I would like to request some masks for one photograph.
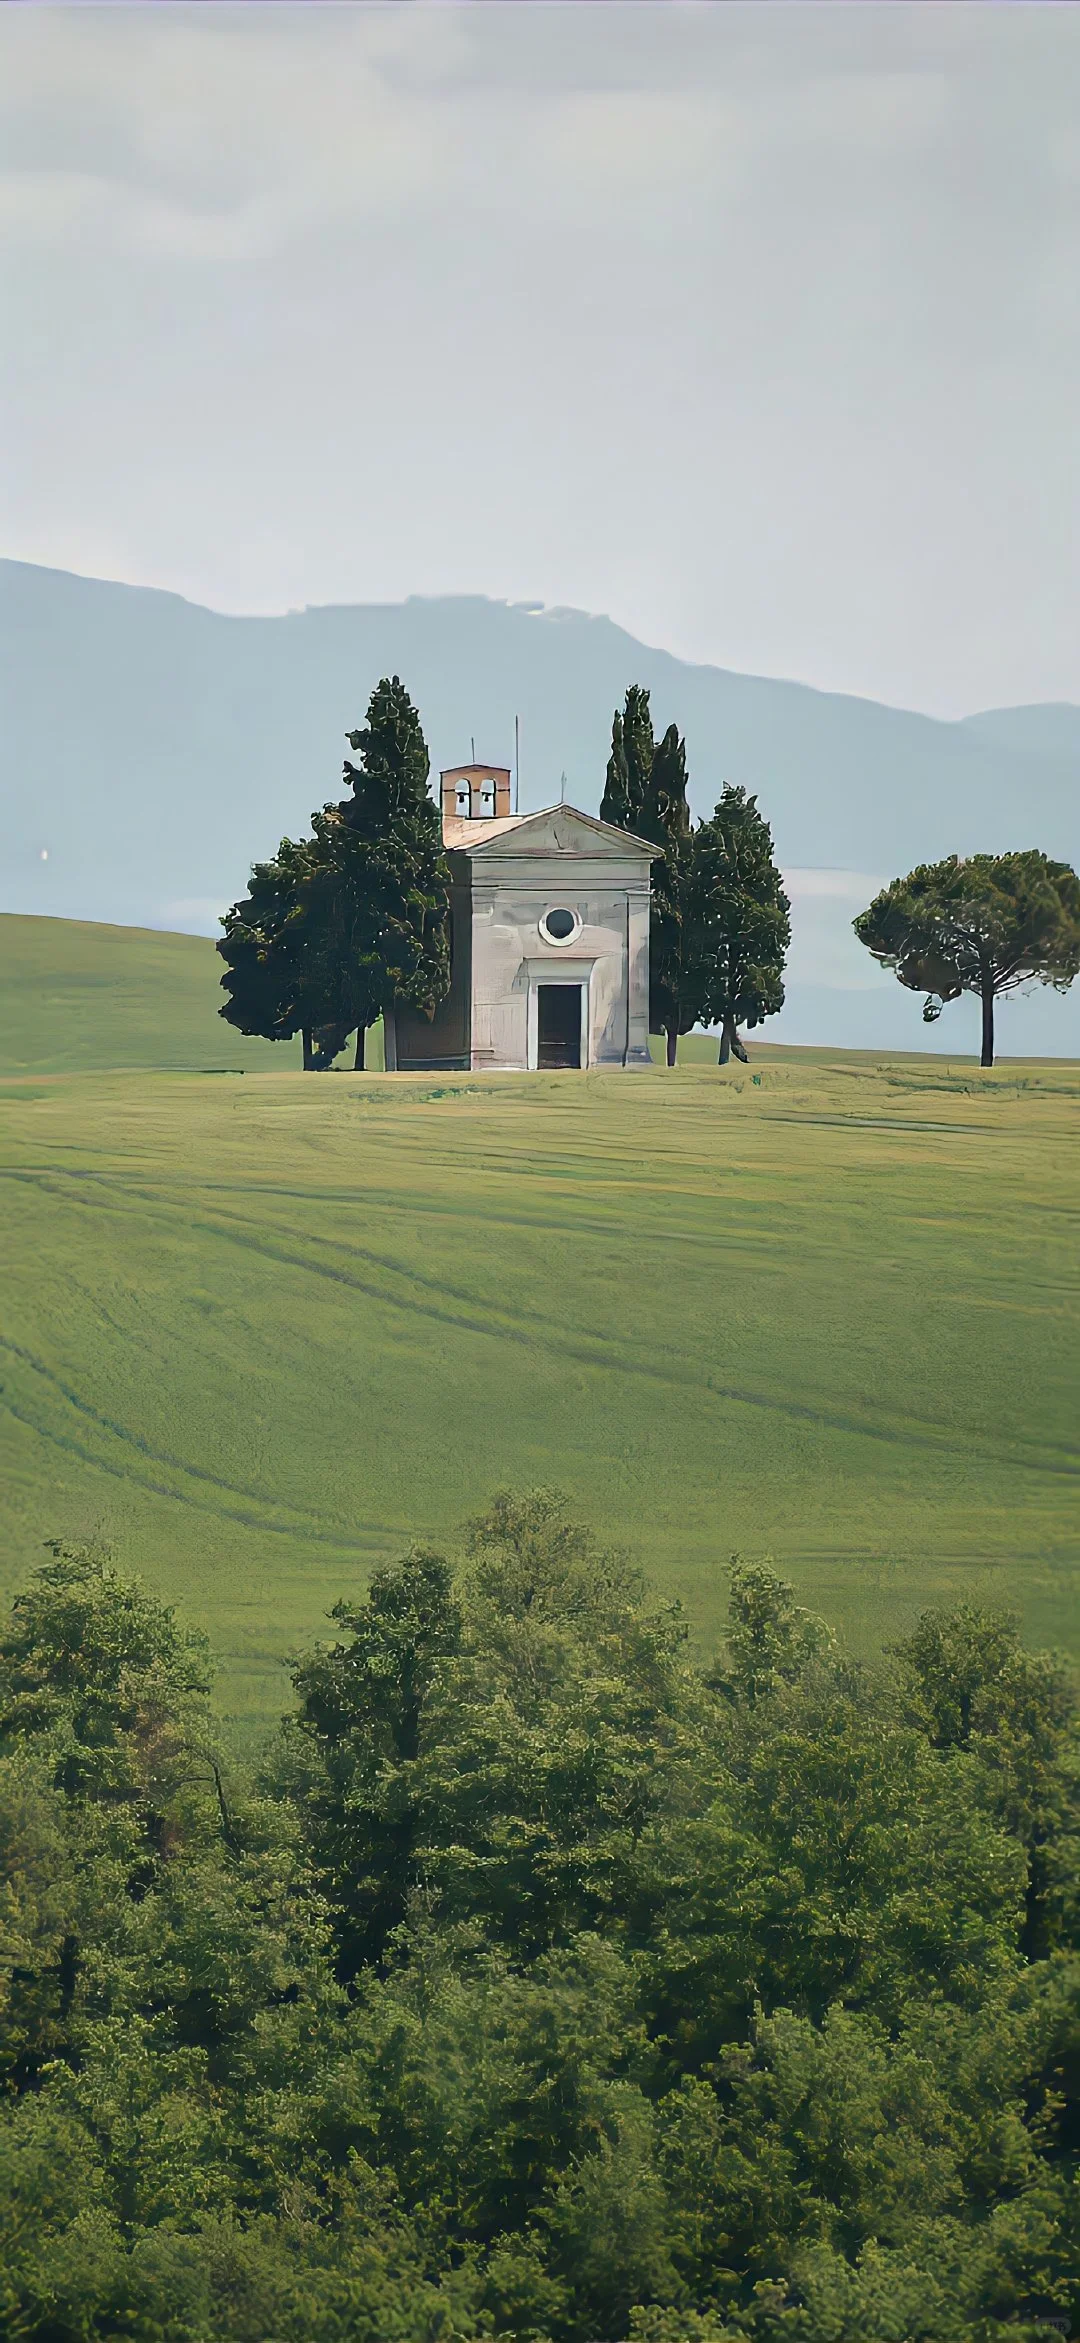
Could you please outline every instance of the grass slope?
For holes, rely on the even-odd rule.
[[[242,1036],[220,1019],[222,964],[210,939],[191,935],[41,917],[0,914],[0,1075],[128,1068],[173,1068],[246,1071],[300,1067],[300,1042],[273,1044]],[[381,1042],[369,1035],[369,1055],[381,1065]]]
[[[30,916],[4,915],[0,917],[0,1073],[69,1071],[120,1067],[261,1068],[299,1063],[299,1044],[251,1041],[233,1031],[219,1016],[221,963],[209,939],[180,934]]]
[[[967,1594],[1017,1601],[1035,1637],[1076,1642],[1075,1161],[1080,1069],[975,1070],[776,1053],[748,1068],[689,1065],[672,1074],[454,1078],[63,1074],[5,1083],[0,1112],[0,1244],[9,1267],[0,1304],[0,1470],[8,1498],[3,1570],[10,1583],[50,1533],[101,1533],[209,1626],[227,1659],[226,1706],[252,1718],[280,1705],[279,1657],[411,1534],[442,1540],[501,1483],[558,1478],[601,1531],[633,1547],[711,1635],[721,1615],[729,1552],[774,1552],[805,1594],[864,1645],[896,1630],[922,1600]]]

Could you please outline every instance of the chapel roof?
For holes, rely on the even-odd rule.
[[[446,849],[472,851],[508,833],[543,822],[554,816],[561,816],[612,842],[628,853],[657,858],[662,850],[652,843],[562,802],[526,813],[492,818],[473,818],[447,814],[443,815],[443,842]]]
[[[476,818],[443,814],[443,844],[449,848],[468,847],[517,828],[531,817],[524,815],[513,815],[502,817]]]

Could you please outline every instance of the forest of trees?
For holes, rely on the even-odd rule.
[[[1033,2343],[1080,2313],[1080,1733],[1069,1670],[1025,1648],[1009,1618],[968,1608],[925,1613],[878,1663],[856,1663],[765,1566],[733,1565],[727,1637],[713,1657],[696,1651],[683,1616],[574,1521],[556,1494],[500,1495],[467,1534],[459,1567],[422,1548],[377,1571],[366,1598],[336,1610],[332,1640],[296,1660],[293,1706],[256,1766],[241,1767],[215,1727],[204,1641],[100,1553],[55,1545],[0,1624],[0,2334],[23,2343],[453,2343],[997,2343]]]

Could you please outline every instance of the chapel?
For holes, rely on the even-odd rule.
[[[474,763],[444,771],[440,776],[443,839],[451,874],[451,979],[449,992],[431,1020],[400,1003],[385,1018],[386,1069],[412,1071],[648,1066],[650,866],[659,848],[562,802],[528,814],[511,813],[510,769]]]

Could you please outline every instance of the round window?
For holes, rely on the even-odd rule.
[[[546,912],[540,923],[541,932],[548,941],[561,944],[568,941],[579,932],[581,922],[577,914],[564,907],[554,907]]]

